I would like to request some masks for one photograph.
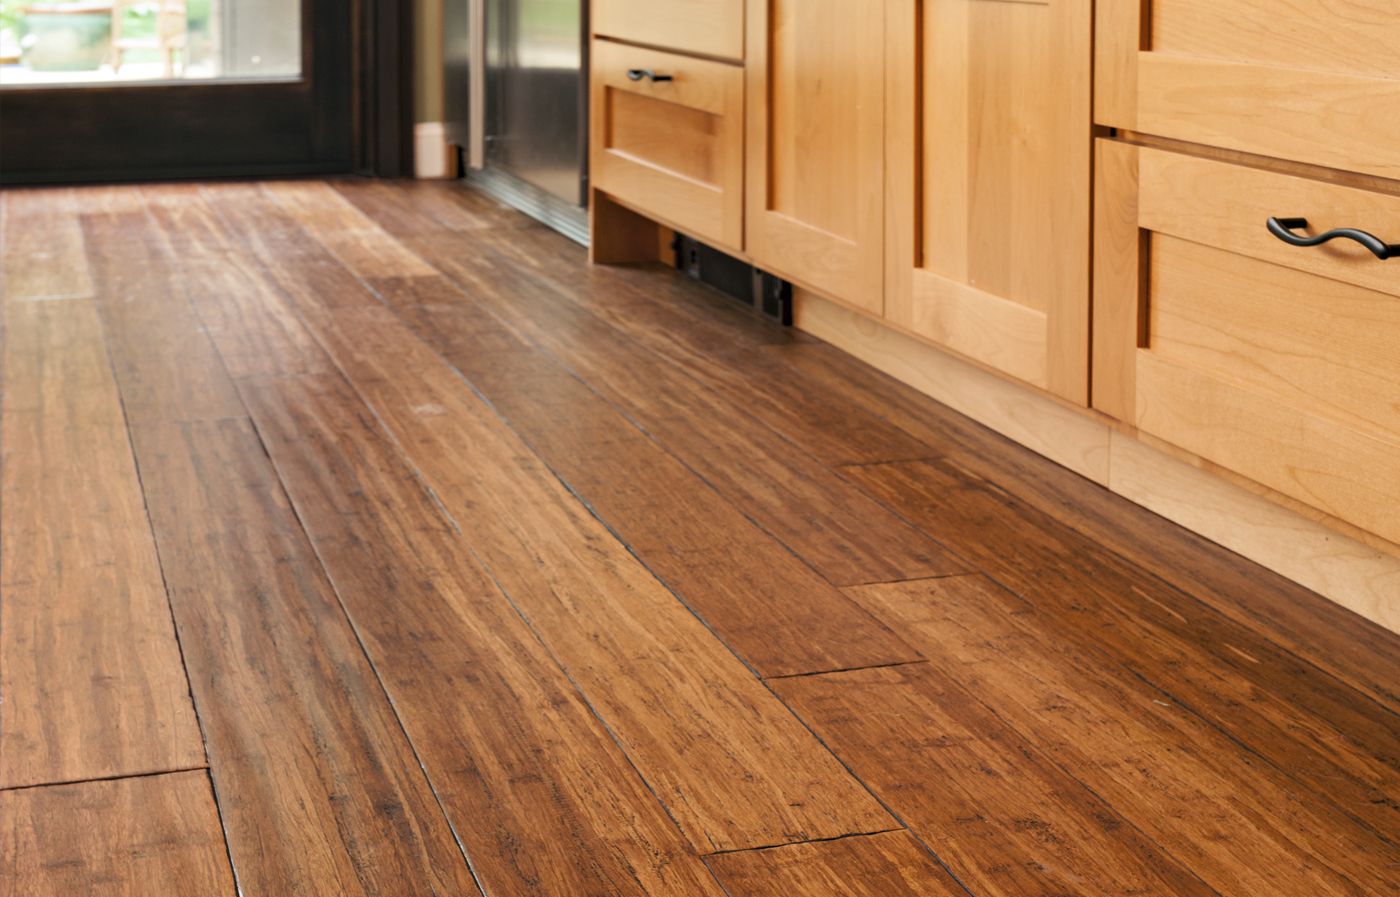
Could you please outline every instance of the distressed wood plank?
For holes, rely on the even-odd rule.
[[[1052,758],[980,704],[971,691],[922,664],[776,680],[772,686],[925,843],[933,845],[954,876],[978,897],[1059,897],[1092,887],[1094,894],[1112,897],[1145,894],[1216,897],[1213,891],[1119,815],[1112,806],[1057,767]]]
[[[796,345],[765,350],[782,357],[809,389],[860,400],[965,469],[1015,495],[1021,501],[1187,593],[1385,705],[1392,712],[1400,711],[1400,655],[1395,635],[1311,591],[1113,493],[1050,460],[991,431],[891,377],[828,345]]]
[[[215,349],[180,289],[171,259],[144,207],[140,210],[80,215],[97,289],[97,301],[128,419],[136,425],[147,421],[234,418],[242,416],[244,411]]]
[[[731,897],[824,897],[828,895],[847,897],[966,897],[967,892],[905,831],[892,832],[756,851],[744,851],[712,856],[707,861]]]
[[[665,358],[634,344],[615,328],[519,266],[487,267],[491,253],[481,251],[470,261],[461,259],[461,249],[452,238],[417,238],[406,242],[473,297],[554,355],[741,510],[835,584],[858,584],[961,572],[961,563],[932,539],[917,532],[841,480],[798,445],[787,440],[727,398],[703,386]]]
[[[98,320],[89,299],[4,304],[4,375],[0,511],[0,691],[0,788],[199,767],[205,759],[122,415]]]
[[[396,707],[481,884],[489,894],[504,897],[597,894],[667,897],[721,894],[682,835],[549,653],[530,630],[352,391],[338,376],[248,383],[243,386],[260,433],[306,528]]]
[[[742,665],[739,661],[596,520],[462,379],[382,305],[360,308],[322,305],[319,291],[297,290],[292,299],[314,333],[459,524],[490,571],[575,680],[699,851],[758,846],[883,829],[888,818],[840,765]],[[295,279],[303,258],[281,260],[282,277]]]
[[[0,197],[0,298],[7,300],[37,300],[89,298],[93,295],[93,279],[87,261],[82,233],[77,215],[78,205],[70,189],[38,189],[7,190]]]
[[[1396,831],[1400,804],[1400,719],[1326,674],[1297,660],[1263,637],[1208,608],[1020,502],[1017,498],[945,462],[854,468],[848,473],[921,526],[934,529],[997,580],[1038,607],[1062,639],[1083,649],[1100,664],[1123,667],[1180,702],[1292,780],[1294,785],[1382,833]]]
[[[760,675],[787,675],[909,661],[919,656],[877,620],[862,611],[745,516],[587,386],[439,277],[372,281],[382,298],[446,359],[455,365],[535,451],[632,551]]]
[[[938,675],[975,685],[977,698],[1174,857],[1227,897],[1263,894],[1400,894],[1400,884],[1389,873],[1400,860],[1400,846],[1344,816],[1324,798],[1298,790],[1287,777],[1241,752],[1237,744],[1182,704],[1127,671],[1087,651],[1066,646],[1055,612],[1041,609],[979,575],[860,588],[856,595],[921,643]]]
[[[199,895],[203,897],[233,897],[236,892],[208,777],[201,771],[5,791],[0,791],[0,894],[9,897],[163,897],[167,895]]]
[[[148,423],[133,429],[134,443],[208,749],[212,774],[241,888],[247,893],[405,897],[477,892],[449,828],[384,693],[285,498],[255,432],[246,420]]]

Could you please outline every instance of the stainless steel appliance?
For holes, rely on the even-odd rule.
[[[463,148],[469,179],[496,196],[583,242],[586,238],[587,98],[585,71],[587,0],[447,0],[445,9],[446,103],[450,139]]]

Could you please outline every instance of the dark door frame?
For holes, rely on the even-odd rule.
[[[303,4],[303,79],[279,81],[176,82],[82,87],[0,89],[0,184],[357,173],[393,177],[412,172],[412,0],[306,0]]]

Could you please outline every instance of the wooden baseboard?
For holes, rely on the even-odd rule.
[[[800,289],[795,293],[794,325],[830,343],[979,422],[1095,482],[1107,486],[1109,481],[1109,425],[1072,409],[1043,394],[1021,386],[812,293]]]
[[[1143,506],[1275,572],[1301,584],[1393,632],[1400,632],[1400,556],[1359,540],[1179,458],[1114,427],[1087,411],[1080,412],[817,295],[799,290],[794,311],[796,326],[847,352],[1009,438]]]

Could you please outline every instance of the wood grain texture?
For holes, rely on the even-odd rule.
[[[965,897],[967,892],[905,830],[815,843],[716,855],[706,860],[732,897],[828,897]]]
[[[907,661],[919,656],[725,501],[719,494],[546,354],[531,346],[441,278],[372,282],[379,294],[408,321],[418,335],[458,368],[543,460],[609,527],[632,552],[760,675],[786,675]]]
[[[1135,354],[1146,328],[1143,305],[1146,295],[1144,274],[1148,245],[1139,228],[1138,147],[1101,138],[1095,142],[1095,186],[1094,205],[1093,284],[1092,407],[1120,420],[1134,419],[1135,386]]]
[[[82,214],[81,218],[92,270],[98,284],[97,299],[127,417],[133,424],[165,420],[204,420],[239,417],[244,413],[230,379],[204,329],[178,286],[173,260],[166,250],[156,228],[143,208],[133,211]]]
[[[93,283],[84,248],[83,237],[77,215],[79,206],[71,190],[7,190],[0,198],[0,229],[4,230],[0,244],[0,300],[84,298],[92,296]]]
[[[976,681],[978,700],[1055,758],[1056,762],[1224,896],[1265,893],[1376,894],[1397,892],[1388,870],[1400,856],[1400,845],[1385,840],[1394,825],[1393,811],[1377,821],[1384,827],[1375,832],[1348,822],[1321,797],[1297,793],[1284,775],[1241,758],[1230,740],[1193,712],[1194,699],[1179,700],[1089,651],[1066,645],[1057,611],[1020,598],[979,575],[856,589],[859,598],[911,634],[927,652],[931,666],[953,681]],[[1373,792],[1370,799],[1385,802],[1387,791],[1396,792],[1394,779]]]
[[[207,774],[200,771],[0,792],[0,895],[11,897],[154,897],[158,895],[199,895],[203,897],[233,897],[236,891]]]
[[[793,678],[774,682],[775,689],[924,842],[934,846],[949,870],[975,894],[991,897],[1039,897],[1075,893],[1082,882],[1093,882],[1097,895],[1132,895],[1144,893],[1206,896],[1214,892],[1113,810],[1111,806],[1058,767],[1049,754],[1005,724],[962,685],[941,676],[923,663],[900,667]]]
[[[1088,402],[1090,224],[1092,9],[1087,4],[1057,0],[1041,3],[925,3],[903,0],[886,5],[886,277],[885,317],[897,326],[1080,405]]]
[[[1400,656],[1389,643],[1400,630],[1400,557],[1337,532],[1335,528],[1283,506],[1276,500],[1227,481],[1219,475],[1182,462],[1137,439],[1115,434],[1111,443],[1114,491],[1162,516],[1157,528],[1191,535],[1166,539],[1170,552],[1190,552],[1190,539],[1210,540],[1283,574],[1267,577],[1271,587],[1256,599],[1251,577],[1232,591],[1225,588],[1196,592],[1222,612],[1258,627],[1283,646],[1362,691],[1394,711],[1400,708],[1397,672]],[[1169,565],[1183,578],[1212,575],[1185,561],[1190,554]],[[1248,577],[1252,565],[1240,558],[1238,576]],[[1247,596],[1245,601],[1231,600],[1234,595]]]
[[[851,471],[863,483],[921,525],[936,529],[986,572],[1059,622],[1060,637],[1113,664],[1120,664],[1229,735],[1235,742],[1274,764],[1277,774],[1292,778],[1286,789],[1299,788],[1377,832],[1392,832],[1399,809],[1387,795],[1400,789],[1400,720],[1339,683],[1305,666],[1258,634],[1219,615],[1187,595],[1121,561],[998,488],[945,464],[922,463]],[[1350,823],[1334,820],[1327,830],[1341,831]]]
[[[12,301],[4,303],[2,456],[3,491],[0,502],[0,689],[5,701],[0,723],[0,788],[199,767],[205,760],[123,418],[98,319],[89,299],[45,302]]]
[[[248,892],[353,895],[471,893],[476,886],[413,753],[285,497],[216,350],[184,295],[168,286],[175,279],[158,230],[143,211],[88,216],[84,222],[113,354],[123,401],[146,411],[130,422],[131,438],[223,818],[239,886]]]
[[[540,895],[719,895],[719,891],[674,824],[578,692],[485,569],[348,385],[337,376],[253,382],[243,386],[258,427],[308,533],[364,643],[484,889],[490,894],[529,897]]]
[[[842,301],[880,315],[884,306],[885,3],[872,0],[762,1],[747,6],[745,250],[759,267],[807,285]]]
[[[426,895],[477,892],[451,832],[383,692],[286,499],[256,435],[246,420],[142,424],[132,435],[207,746],[234,867],[244,892],[322,895]]]
[[[335,368],[277,294],[276,286],[235,232],[214,213],[199,185],[161,185],[141,188],[183,293],[232,377],[331,373]]]
[[[1201,144],[1394,178],[1400,167],[1395,130],[1400,99],[1393,53],[1398,30],[1391,10],[1374,4],[1352,3],[1323,8],[1296,0],[1284,0],[1266,10],[1240,0],[1217,4],[1193,0],[1172,0],[1146,8],[1136,0],[1113,0],[1098,7],[1098,123]]]
[[[795,369],[810,388],[861,399],[869,408],[927,443],[934,451],[1139,567],[1171,583],[1226,616],[1324,670],[1393,711],[1400,709],[1400,655],[1392,647],[1394,635],[1299,584],[1234,554],[1232,540],[1254,538],[1254,550],[1263,550],[1258,534],[1311,526],[1297,541],[1317,541],[1322,529],[1257,496],[1244,503],[1241,490],[1186,465],[1153,459],[1158,453],[1129,436],[1115,437],[1114,487],[1130,497],[1119,495],[937,403],[919,391],[827,346],[795,346],[770,348]],[[1377,613],[1385,595],[1400,589],[1397,564],[1362,546],[1329,534],[1332,556],[1293,551],[1287,557],[1301,582],[1315,581],[1326,594],[1340,594],[1357,568],[1370,571],[1355,588],[1356,606]],[[1170,522],[1178,515],[1189,516],[1191,530]],[[1288,550],[1281,542],[1268,547],[1276,553]]]
[[[918,533],[830,474],[829,469],[719,394],[698,383],[659,355],[645,350],[561,291],[500,257],[497,271],[462,262],[449,241],[418,240],[409,243],[474,298],[556,357],[750,517],[834,584],[852,584],[958,572],[961,564],[933,540]]]
[[[1038,392],[1022,388],[980,366],[935,347],[913,335],[844,308],[813,293],[797,291],[794,315],[796,326],[885,373],[919,389],[922,393],[1038,452],[1098,484],[1108,482],[1108,427],[1102,421],[1092,419]]]
[[[574,270],[581,253],[563,237],[543,228],[489,239],[490,248],[556,288],[570,299],[613,326],[633,346],[649,348],[826,464],[865,463],[926,457],[929,447],[863,408],[861,403],[832,395],[812,396],[801,382],[756,347],[804,342],[802,335],[776,326],[756,326],[752,315],[724,297],[699,288],[676,270],[651,266],[591,266],[580,273]]]
[[[857,783],[715,638],[581,505],[460,376],[383,307],[328,309],[319,305],[319,293],[300,292],[292,299],[317,337],[462,528],[490,571],[572,676],[699,851],[764,845],[882,829],[887,818]],[[283,276],[295,277],[295,264]]]
[[[737,65],[596,39],[591,43],[589,176],[591,186],[654,218],[736,254],[744,250],[744,69]],[[671,81],[631,80],[626,73],[635,68],[670,75]],[[595,217],[593,223],[607,223]]]
[[[676,50],[739,60],[744,57],[744,0],[662,0],[658,4],[641,0],[601,0],[592,12],[591,25],[594,34],[629,41],[665,47]]]
[[[279,182],[263,185],[263,191],[357,277],[382,277],[428,275],[433,273],[432,269],[397,242],[380,239],[381,230],[335,191],[327,182]]]

